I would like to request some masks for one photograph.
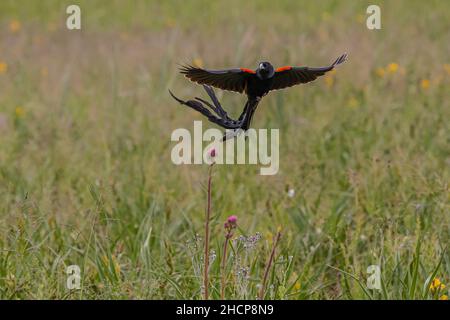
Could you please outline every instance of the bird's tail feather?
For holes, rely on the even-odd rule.
[[[332,63],[332,67],[334,67],[340,64],[341,64],[346,61],[348,56],[347,53],[344,53],[344,54],[337,58],[333,64]]]
[[[214,105],[200,98],[195,97],[195,100],[190,100],[186,101],[182,100],[177,97],[169,90],[170,95],[179,103],[195,110],[205,116],[209,121],[214,123],[226,129],[237,129],[241,128],[241,121],[236,121],[228,117],[227,113],[222,107],[215,96],[213,90],[209,91],[205,85],[204,88],[210,96],[212,100]],[[213,114],[209,109],[216,113],[217,114]],[[209,107],[210,109],[206,108]]]

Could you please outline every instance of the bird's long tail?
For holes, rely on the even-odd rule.
[[[193,109],[204,115],[210,121],[226,129],[230,130],[224,134],[223,141],[224,141],[239,134],[240,132],[248,130],[250,126],[252,118],[260,100],[258,99],[248,99],[238,120],[234,120],[228,116],[227,112],[223,108],[217,98],[212,88],[205,85],[203,87],[211,99],[213,104],[209,103],[209,102],[197,97],[193,100],[184,101],[178,98],[169,90],[169,92],[176,101]]]
[[[213,103],[214,104],[209,103],[209,102],[197,97],[193,100],[184,101],[178,98],[169,90],[169,92],[174,99],[181,104],[191,108],[197,111],[205,116],[210,121],[226,129],[238,129],[242,127],[242,121],[237,121],[230,118],[225,110],[223,109],[213,91],[210,87],[204,85],[203,87],[210,97]]]

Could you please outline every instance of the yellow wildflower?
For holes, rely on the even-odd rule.
[[[6,73],[8,66],[5,62],[0,62],[0,74]]]
[[[429,88],[430,86],[430,80],[426,79],[422,79],[420,84],[422,88],[423,89],[425,90]]]
[[[391,63],[389,64],[388,64],[387,68],[388,72],[392,73],[396,73],[398,71],[399,65],[396,63]]]
[[[445,289],[446,286],[442,283],[441,282],[439,278],[434,278],[430,285],[430,289],[432,290],[436,290],[441,289],[439,290]]]
[[[380,67],[376,69],[375,72],[378,77],[383,78],[385,76],[386,72],[384,68]]]
[[[19,106],[18,105],[15,109],[15,115],[19,118],[23,117],[25,115],[25,111],[23,107]]]
[[[195,58],[193,61],[193,65],[196,67],[201,68],[203,67],[203,62],[201,58]]]
[[[20,21],[19,21],[15,19],[11,21],[10,20],[9,26],[9,30],[14,33],[19,31],[21,29],[21,25]]]
[[[300,291],[301,286],[299,282],[300,281],[297,281],[294,286],[294,289],[298,291],[299,289]]]
[[[445,295],[443,295],[438,299],[441,300],[448,300],[448,296],[444,294]]]

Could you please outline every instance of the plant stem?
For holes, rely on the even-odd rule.
[[[225,286],[225,271],[227,252],[227,248],[229,240],[231,236],[231,231],[232,230],[228,231],[225,237],[222,260],[221,269],[221,275],[222,279],[221,284],[221,300],[224,300]]]
[[[274,238],[273,242],[273,246],[271,254],[264,273],[263,282],[261,289],[259,293],[259,300],[261,300],[263,299],[266,287],[267,280],[270,269],[271,266],[275,255],[275,250],[278,244],[279,240],[281,236],[281,232],[279,230]]]
[[[204,299],[208,301],[208,286],[209,252],[209,225],[211,209],[211,189],[212,173],[212,169],[214,162],[209,166],[208,176],[207,197],[206,223],[205,221],[205,239],[204,262],[204,284],[203,282],[204,290]]]

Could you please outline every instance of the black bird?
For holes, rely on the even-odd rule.
[[[282,89],[296,85],[313,81],[318,77],[334,69],[334,67],[346,61],[348,54],[343,54],[330,65],[325,67],[300,67],[286,66],[275,69],[270,62],[260,62],[257,69],[253,70],[245,68],[239,68],[220,70],[208,70],[192,66],[182,66],[180,72],[192,81],[203,85],[214,104],[214,106],[199,98],[185,102],[177,98],[170,92],[173,97],[179,102],[197,110],[209,118],[209,120],[227,129],[241,129],[246,130],[249,128],[252,118],[260,100],[270,91]],[[237,121],[229,118],[223,109],[215,96],[213,91],[209,86],[227,90],[246,94],[248,99],[243,111]],[[202,106],[200,102],[206,104],[216,112],[219,118],[211,114],[208,109]]]

